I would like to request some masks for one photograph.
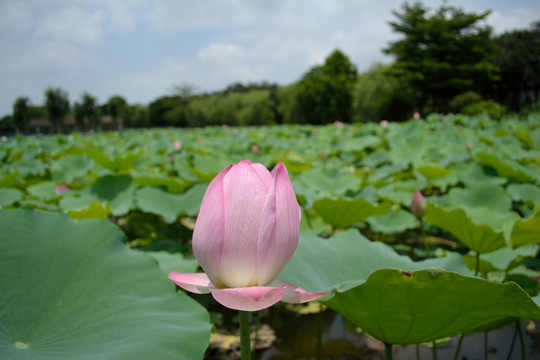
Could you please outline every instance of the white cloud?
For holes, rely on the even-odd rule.
[[[244,49],[240,46],[235,44],[229,43],[212,43],[206,47],[198,52],[197,56],[200,61],[214,66],[225,67],[229,66],[243,63],[245,59],[245,54]]]

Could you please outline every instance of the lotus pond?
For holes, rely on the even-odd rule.
[[[301,305],[279,304],[251,315],[252,336],[257,335],[256,359],[383,359],[385,347],[393,345],[394,359],[426,358],[453,359],[460,343],[459,359],[515,359],[539,357],[540,279],[540,114],[534,114],[525,119],[490,120],[484,117],[446,116],[435,115],[403,123],[312,126],[292,125],[250,128],[222,127],[199,129],[154,129],[107,133],[2,137],[0,148],[0,359],[213,359],[238,357],[237,314],[215,303],[210,295],[188,295],[166,278],[169,271],[195,272],[200,268],[191,251],[191,235],[207,184],[225,167],[246,158],[270,168],[280,161],[286,166],[303,213],[298,249],[277,279],[298,285],[310,292],[330,292],[318,301]],[[419,219],[410,212],[413,190],[420,189],[427,204],[425,215]]]

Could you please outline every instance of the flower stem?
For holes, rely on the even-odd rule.
[[[423,219],[421,217],[419,220],[420,222],[420,226],[422,239],[425,249],[427,258],[429,258],[431,257],[430,250],[428,244],[426,240],[425,232]]]
[[[461,348],[464,336],[464,334],[463,332],[460,336],[456,351],[454,356],[454,360],[458,360],[459,358]]]
[[[241,350],[241,360],[250,360],[251,358],[250,322],[250,313],[246,311],[239,311],[240,332]]]
[[[384,342],[385,348],[385,360],[391,360],[393,359],[392,344]]]
[[[433,360],[437,360],[437,346],[436,341],[433,341],[432,345],[433,355]]]
[[[484,334],[484,360],[487,360],[488,358],[488,332],[487,330]]]
[[[525,347],[523,334],[520,326],[519,319],[516,322],[516,326],[517,326],[521,349],[522,357],[523,360],[526,360],[526,349]]]
[[[476,253],[476,259],[475,270],[475,274],[473,275],[477,276],[479,272],[480,266],[480,254],[478,253]]]

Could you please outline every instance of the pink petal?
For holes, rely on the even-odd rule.
[[[276,278],[290,259],[297,247],[299,239],[299,232],[301,211],[293,188],[284,165],[280,161],[271,172],[274,177],[274,185],[271,189],[275,192],[274,207],[274,216],[270,217],[268,208],[262,216],[268,217],[275,224],[272,230],[272,235],[266,248],[260,248],[258,256],[259,260],[258,266],[259,272],[259,284],[268,284]]]
[[[207,275],[203,273],[179,273],[174,271],[170,271],[169,275],[169,279],[179,286],[185,290],[198,294],[206,294],[211,292],[211,289],[215,287],[210,281]]]
[[[253,287],[232,288],[222,289],[211,289],[212,296],[221,304],[226,307],[237,310],[246,311],[257,311],[271,306],[280,301],[284,294],[286,288],[274,287],[268,287],[257,286]]]
[[[315,300],[319,298],[328,294],[327,292],[320,292],[308,293],[303,289],[299,287],[289,283],[281,281],[273,281],[270,286],[285,287],[285,292],[281,301],[289,303],[303,303]]]
[[[260,221],[267,195],[266,186],[260,177],[257,171],[253,169],[249,161],[242,161],[232,167],[224,177],[223,186],[225,213],[225,235],[219,275],[215,280],[230,288],[237,288],[257,285],[257,241]]]
[[[233,166],[231,165],[220,172],[212,181],[209,185],[203,198],[195,226],[192,241],[194,255],[205,272],[209,277],[211,281],[215,283],[215,278],[218,272],[221,262],[225,232],[225,208],[223,190],[223,179]]]

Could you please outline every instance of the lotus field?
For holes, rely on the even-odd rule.
[[[189,294],[168,279],[169,273],[203,273],[193,253],[192,235],[207,186],[222,170],[245,159],[264,165],[276,180],[290,178],[301,211],[299,246],[276,279],[318,294],[313,302],[296,305],[281,303],[251,314],[252,337],[277,317],[293,331],[306,312],[313,312],[320,325],[326,314],[340,316],[362,341],[380,342],[379,356],[399,358],[401,345],[420,344],[422,358],[430,358],[453,342],[452,358],[467,355],[461,345],[464,338],[482,333],[480,347],[489,350],[489,336],[502,327],[512,328],[499,358],[519,359],[540,354],[527,339],[540,319],[540,262],[537,251],[540,243],[540,114],[521,119],[490,120],[484,116],[434,115],[401,123],[378,124],[284,125],[252,128],[227,126],[199,129],[154,129],[104,133],[3,137],[0,146],[0,359],[185,359],[220,358],[216,336],[237,340],[238,321],[235,313],[215,302],[212,296]],[[328,356],[364,356],[363,350],[341,350],[332,354],[321,330],[289,350],[255,351],[255,359],[324,358]],[[217,292],[224,292],[211,268],[213,259],[199,249]],[[204,220],[208,230],[212,221]]]

